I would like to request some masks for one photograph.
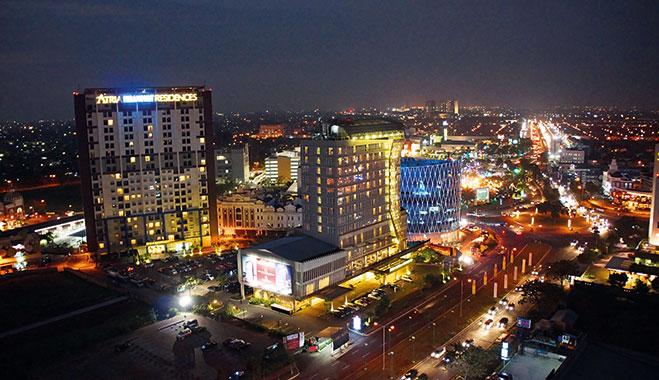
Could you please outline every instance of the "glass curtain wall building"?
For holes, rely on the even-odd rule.
[[[408,241],[429,239],[434,243],[444,244],[456,241],[459,227],[461,190],[460,185],[461,162],[452,160],[437,160],[417,158],[403,158],[401,164],[401,206],[407,210]]]

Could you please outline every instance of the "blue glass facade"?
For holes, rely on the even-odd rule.
[[[460,185],[461,162],[450,160],[437,160],[413,158],[403,158],[401,164],[401,206],[408,211],[408,238],[427,238],[432,234],[442,234],[459,230],[461,190]]]

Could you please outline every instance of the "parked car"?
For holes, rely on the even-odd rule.
[[[413,280],[410,276],[406,275],[402,275],[401,278],[404,281],[409,282],[413,282]]]
[[[213,341],[209,341],[202,345],[201,349],[204,351],[215,349],[217,347],[217,343]]]
[[[220,286],[210,286],[206,289],[208,289],[208,291],[213,292],[218,292],[222,290],[222,287]]]
[[[181,340],[192,334],[192,330],[188,328],[185,328],[183,329],[177,333],[176,338],[177,340]]]
[[[424,373],[423,373],[419,375],[416,380],[428,380],[428,375]]]
[[[362,298],[356,300],[353,302],[357,305],[361,305],[360,306],[364,307],[368,306],[368,303]]]
[[[128,349],[132,346],[132,343],[128,342],[124,342],[126,343],[119,344],[114,347],[114,351],[119,353],[120,352],[126,351]]]
[[[237,351],[250,348],[252,344],[241,339],[236,339],[232,341],[231,341],[228,346],[229,347]]]
[[[184,326],[189,328],[193,327],[197,327],[199,324],[197,319],[192,319],[184,323]]]

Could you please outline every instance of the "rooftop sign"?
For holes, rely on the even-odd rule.
[[[101,94],[96,97],[96,104],[115,104],[120,102],[125,103],[140,103],[163,102],[193,101],[197,101],[198,97],[196,93],[187,93],[183,94],[137,94],[115,95],[109,95]]]

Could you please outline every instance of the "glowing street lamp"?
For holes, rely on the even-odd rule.
[[[184,295],[179,298],[179,305],[183,308],[187,308],[192,302],[192,300],[191,296],[187,295]]]

